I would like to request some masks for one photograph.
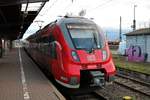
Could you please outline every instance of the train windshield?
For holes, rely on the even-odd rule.
[[[96,26],[94,25],[84,25],[86,24],[82,25],[78,24],[79,25],[75,24],[70,24],[68,25],[67,26],[67,27],[69,31],[70,35],[72,39],[72,41],[76,49],[84,49],[89,50],[99,48],[103,47],[102,46],[102,38],[99,33]]]

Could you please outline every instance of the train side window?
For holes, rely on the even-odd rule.
[[[49,38],[47,37],[43,37],[42,40],[42,52],[47,55],[48,55],[48,51],[49,43]]]
[[[53,35],[52,34],[49,38],[50,48],[49,49],[50,53],[49,51],[50,55],[50,57],[54,59],[58,59],[57,58],[56,45],[54,41],[55,41],[55,39]]]
[[[53,35],[50,35],[49,40],[50,43],[54,41],[55,41],[55,39]]]

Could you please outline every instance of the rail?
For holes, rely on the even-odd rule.
[[[134,79],[128,76],[123,75],[119,74],[118,74],[115,76],[116,78],[114,82],[117,84],[127,88],[134,91],[139,93],[150,97],[150,84],[145,82],[143,82],[139,80]]]

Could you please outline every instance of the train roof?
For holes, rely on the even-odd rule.
[[[43,28],[44,29],[39,30],[33,34],[28,37],[27,36],[27,40],[29,40],[34,38],[39,34],[40,34],[41,31],[44,31],[45,28],[55,24],[63,24],[72,23],[85,24],[95,24],[92,20],[87,18],[81,17],[74,17],[64,16],[64,17],[60,19],[50,23]]]
[[[91,24],[95,24],[93,21],[87,18],[81,17],[67,17],[69,16],[65,17],[67,16],[64,17],[57,21],[58,25],[59,24],[65,23],[63,24],[72,23],[78,23]]]

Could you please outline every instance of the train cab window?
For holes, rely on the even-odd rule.
[[[67,24],[68,31],[69,29],[70,36],[74,45],[76,49],[82,49],[89,50],[99,48],[101,48],[102,42],[101,42],[102,40],[98,31],[96,27],[97,26],[91,25],[86,25],[86,24],[84,25],[80,24],[82,25],[78,24],[69,24],[68,26]]]

